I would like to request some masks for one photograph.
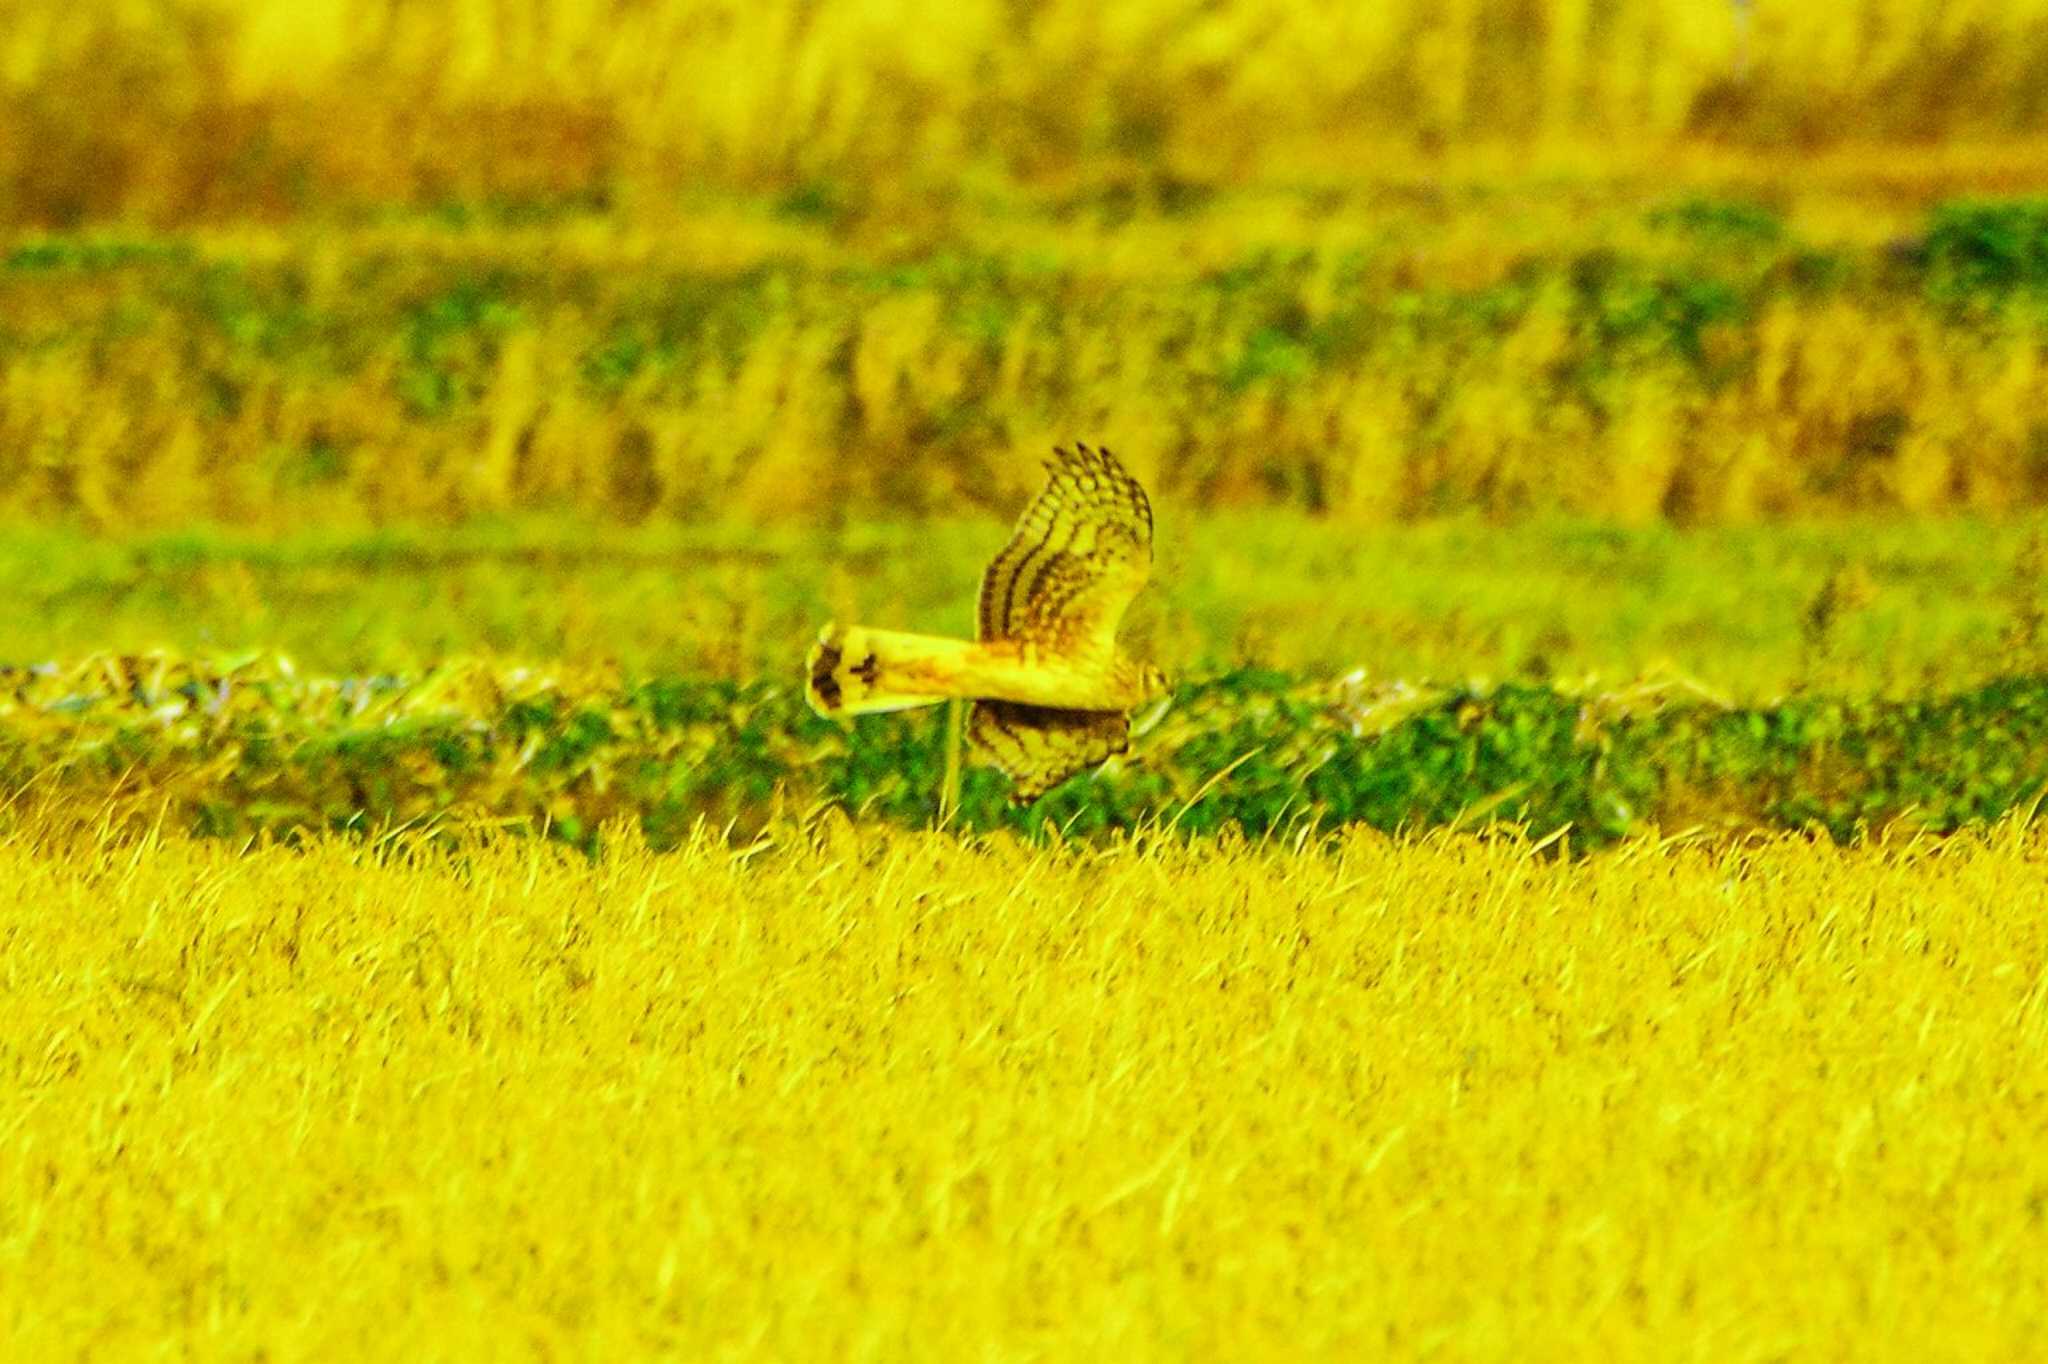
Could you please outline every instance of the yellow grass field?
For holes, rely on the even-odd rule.
[[[2010,1360],[2037,1357],[2048,1326],[2048,990],[2041,895],[2048,837],[2016,829],[1854,852],[1791,838],[1720,847],[1632,844],[1607,857],[1560,864],[1512,839],[1350,837],[1320,850],[1164,843],[1067,852],[812,824],[736,849],[712,839],[657,857],[618,837],[601,863],[530,841],[484,839],[451,853],[360,841],[249,850],[166,835],[134,841],[24,818],[0,848],[0,1358],[1305,1359]]]

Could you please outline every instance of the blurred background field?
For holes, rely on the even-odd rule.
[[[278,532],[564,509],[606,523],[730,520],[754,524],[1009,508],[1029,487],[1044,443],[1085,434],[1112,442],[1171,510],[1258,506],[1364,528],[1465,512],[1694,525],[1872,513],[2014,515],[2048,500],[2041,333],[2048,283],[2048,184],[2048,6],[1874,1],[1820,12],[1770,3],[1413,2],[1340,10],[1256,0],[1207,5],[955,4],[915,27],[891,4],[10,3],[0,32],[0,515],[121,532],[215,520]]]
[[[825,6],[804,0],[441,0],[121,0],[91,5],[9,0],[0,55],[12,128],[4,159],[11,216],[60,221],[134,214],[155,219],[280,215],[336,203],[646,204],[680,187],[804,190],[821,202],[1012,183],[1050,186],[1134,176],[1193,187],[1355,178],[1362,166],[1426,166],[1480,147],[1516,164],[1583,157],[1667,178],[1671,145],[1791,152],[1879,143],[1965,147],[2039,135],[2045,108],[2037,74],[2048,48],[2042,1],[1857,0],[1823,10],[1754,0],[1652,0],[1623,6],[1591,0],[1396,0],[1367,7],[1300,6],[1275,0],[1157,1],[1107,7],[1070,0],[969,0],[924,12],[884,0]],[[1941,157],[1907,176],[1956,173]]]

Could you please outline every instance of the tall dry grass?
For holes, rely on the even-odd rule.
[[[1891,280],[1883,245],[1699,247],[1621,206],[1580,227],[1502,224],[1455,204],[1403,219],[1370,196],[1326,211],[1231,200],[1188,218],[1150,212],[1115,224],[959,221],[891,266],[872,263],[875,246],[732,205],[661,230],[574,223],[552,227],[300,229],[152,239],[30,238],[0,257],[0,513],[119,530],[218,521],[260,526],[434,522],[508,512],[565,509],[613,523],[730,517],[755,524],[980,506],[1005,514],[1037,479],[1037,454],[1057,439],[1099,439],[1119,450],[1168,507],[1283,504],[1362,526],[1473,509],[1499,517],[1564,513],[1622,522],[1724,523],[1851,511],[2006,514],[2048,501],[2048,435],[2038,309],[2024,302],[1960,319],[1913,275]],[[1808,287],[1795,278],[1815,260],[1844,279]]]
[[[2048,1233],[2048,946],[2036,905],[2044,845],[2019,830],[1859,853],[1788,838],[1717,850],[1640,846],[1585,864],[1548,863],[1516,841],[1351,839],[1301,854],[1220,843],[1065,853],[819,826],[736,850],[714,840],[657,858],[619,841],[599,865],[532,842],[482,841],[454,855],[327,841],[296,852],[22,825],[0,837],[0,1081],[0,1348],[9,1360],[143,1356],[1063,1358],[1318,1357],[2023,1359],[2048,1329],[2038,1275]]]

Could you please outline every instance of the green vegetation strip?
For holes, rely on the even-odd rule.
[[[836,805],[854,816],[920,827],[936,823],[945,763],[943,710],[864,718],[849,730],[815,717],[788,686],[509,671],[454,664],[414,678],[306,679],[280,660],[248,657],[206,665],[154,656],[94,659],[74,667],[0,670],[0,807],[14,812],[53,800],[152,810],[214,835],[388,828],[406,822],[514,822],[587,847],[611,821],[636,820],[655,846],[672,845],[700,819],[745,830],[781,809]],[[2037,802],[2048,762],[2048,676],[2009,677],[1964,693],[1894,701],[1803,696],[1760,707],[1735,707],[1681,684],[1581,695],[1540,685],[1430,689],[1243,670],[1182,686],[1121,763],[1072,781],[1032,808],[1011,806],[1003,777],[983,767],[966,770],[955,827],[1087,835],[1152,823],[1199,835],[1234,829],[1255,837],[1362,822],[1384,829],[1512,823],[1539,840],[1563,833],[1580,850],[1645,830],[1810,828],[1844,841],[1896,822],[1945,833]]]
[[[1254,665],[1330,677],[1365,663],[1376,676],[1551,681],[1582,692],[1589,677],[1630,679],[1655,668],[1701,678],[1730,699],[1751,704],[1793,692],[1904,695],[1967,689],[2009,675],[2048,671],[2048,522],[2039,517],[1884,519],[1679,529],[1548,520],[1495,525],[1472,518],[1360,529],[1287,512],[1194,516],[1161,503],[1154,578],[1126,620],[1126,643],[1180,678]],[[972,629],[981,571],[1007,536],[1014,505],[976,520],[853,522],[842,528],[758,528],[735,522],[619,530],[556,517],[455,527],[259,537],[218,527],[113,539],[48,528],[0,529],[0,663],[160,651],[194,659],[247,650],[282,653],[311,675],[416,675],[446,659],[500,659],[529,665],[612,659],[628,677],[783,678],[827,619],[949,634]]]

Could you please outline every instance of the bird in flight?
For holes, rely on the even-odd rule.
[[[1119,621],[1150,575],[1153,519],[1145,491],[1109,450],[1078,445],[1055,449],[1046,486],[1024,509],[1009,540],[982,575],[976,641],[832,623],[823,628],[807,659],[807,696],[815,711],[833,717],[932,705],[955,697],[973,700],[966,732],[970,755],[1003,770],[1012,780],[1012,801],[1030,802],[1077,773],[1129,748],[1130,711],[1169,690],[1162,670],[1119,654],[1116,637]]]

